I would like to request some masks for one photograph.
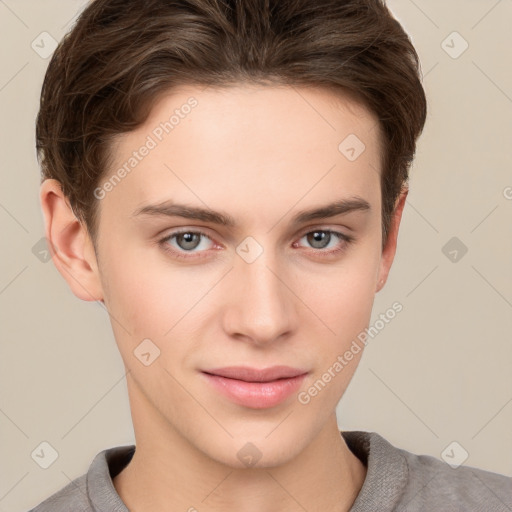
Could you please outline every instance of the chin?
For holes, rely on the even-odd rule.
[[[287,463],[297,456],[303,448],[306,441],[303,436],[289,436],[284,429],[280,433],[275,432],[268,436],[266,432],[251,436],[247,435],[237,436],[223,443],[212,439],[212,445],[207,447],[205,454],[218,462],[234,469],[257,469],[278,467]]]

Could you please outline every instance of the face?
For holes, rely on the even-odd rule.
[[[119,137],[114,149],[114,163],[96,191],[100,207],[97,277],[102,298],[111,316],[115,338],[128,372],[134,427],[148,436],[179,436],[208,457],[234,467],[243,466],[238,452],[249,442],[256,446],[268,467],[293,458],[321,433],[352,378],[363,351],[359,350],[339,371],[339,360],[368,325],[375,293],[391,262],[383,257],[381,242],[380,151],[377,119],[363,106],[324,90],[286,87],[237,87],[222,89],[181,88],[160,99],[144,126]],[[278,365],[290,366],[301,376],[278,383],[233,385],[233,379],[209,377],[203,372],[237,365],[260,370]],[[335,204],[331,211],[318,211]]]

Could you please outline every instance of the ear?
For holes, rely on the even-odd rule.
[[[376,292],[380,291],[384,286],[387,280],[388,275],[395,256],[399,229],[403,211],[408,193],[408,188],[402,190],[400,195],[396,202],[389,229],[388,238],[382,252],[377,285]]]
[[[76,217],[72,210],[68,201],[63,192],[59,181],[52,179],[46,179],[40,186],[40,200],[45,222],[45,235],[53,261],[57,269],[67,282],[75,296],[86,301],[92,301],[103,300],[103,292],[94,248],[87,229]]]

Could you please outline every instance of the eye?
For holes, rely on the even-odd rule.
[[[174,256],[186,258],[190,257],[185,253],[189,253],[194,256],[200,252],[206,252],[209,244],[202,243],[204,239],[208,240],[213,243],[212,239],[202,232],[189,230],[180,230],[172,233],[159,241],[159,243],[166,251],[171,252]]]
[[[334,254],[345,250],[350,243],[354,240],[354,237],[342,233],[337,231],[331,230],[316,229],[308,232],[303,235],[300,240],[306,239],[306,242],[317,252],[329,254]]]

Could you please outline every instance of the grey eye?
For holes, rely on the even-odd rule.
[[[307,241],[311,244],[313,248],[322,249],[328,245],[331,240],[331,232],[321,230],[317,230],[307,234]]]
[[[192,232],[185,232],[174,235],[177,244],[181,249],[185,250],[189,250],[197,248],[200,242],[201,238],[201,234]]]

